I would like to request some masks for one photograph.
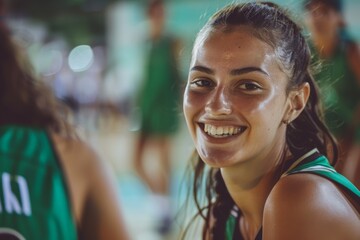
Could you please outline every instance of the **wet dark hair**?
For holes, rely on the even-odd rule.
[[[69,136],[76,136],[75,132],[71,125],[67,120],[67,116],[70,112],[61,102],[57,100],[50,88],[48,87],[40,80],[33,73],[31,65],[26,56],[21,49],[12,38],[11,32],[2,20],[0,26],[0,114],[0,125],[24,125],[38,127],[43,127],[55,132]]]
[[[287,94],[293,89],[297,89],[305,83],[310,85],[310,95],[307,103],[301,114],[287,126],[286,135],[286,145],[294,160],[315,147],[335,164],[338,153],[337,144],[323,121],[323,114],[316,83],[312,76],[310,64],[311,54],[305,38],[302,34],[302,29],[290,18],[288,13],[277,5],[269,2],[246,3],[229,5],[214,14],[198,34],[195,45],[204,40],[213,31],[236,31],[236,26],[247,26],[256,37],[270,45],[275,51],[280,66],[287,75],[289,80],[287,88]],[[205,222],[202,234],[203,239],[225,239],[225,227],[234,203],[222,178],[220,170],[206,166],[197,154],[193,161],[193,178],[192,192],[198,212]],[[203,207],[200,203],[200,195],[204,193],[207,201]],[[210,225],[210,214],[215,223]],[[205,192],[200,189],[205,186]],[[287,169],[279,169],[283,172]]]

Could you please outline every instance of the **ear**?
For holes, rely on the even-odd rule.
[[[294,120],[298,117],[305,107],[309,97],[310,93],[310,86],[308,82],[304,83],[299,87],[295,89],[290,91],[288,98],[289,102],[289,107],[284,116],[283,121],[284,123],[288,124]]]

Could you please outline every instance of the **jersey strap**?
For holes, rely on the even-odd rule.
[[[343,187],[360,202],[360,191],[344,176],[339,173],[331,166],[326,157],[320,154],[317,149],[313,149],[313,150],[303,156],[293,163],[291,167],[281,176],[284,177],[291,174],[302,173],[313,173],[324,177],[338,184]],[[315,155],[319,156],[314,160],[306,163],[307,158],[310,158]],[[306,162],[304,164],[301,162]]]

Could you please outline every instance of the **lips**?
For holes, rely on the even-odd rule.
[[[232,125],[224,126],[217,126],[210,124],[204,123],[206,124],[200,124],[206,134],[212,137],[219,138],[224,138],[234,136],[243,133],[246,129],[248,127],[242,126],[230,126]]]

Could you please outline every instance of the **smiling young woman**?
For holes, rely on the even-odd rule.
[[[215,14],[199,33],[194,45],[187,84],[184,95],[183,109],[188,128],[194,142],[198,156],[195,160],[194,197],[199,209],[199,215],[204,217],[203,239],[308,239],[358,239],[360,235],[360,217],[359,213],[360,193],[346,178],[334,171],[327,158],[335,164],[337,156],[337,145],[321,119],[322,114],[316,86],[309,69],[310,55],[309,49],[299,27],[295,24],[283,10],[273,3],[265,2],[229,5]],[[202,179],[207,177],[205,190],[207,201],[204,206],[207,211],[203,211],[198,200]]]

